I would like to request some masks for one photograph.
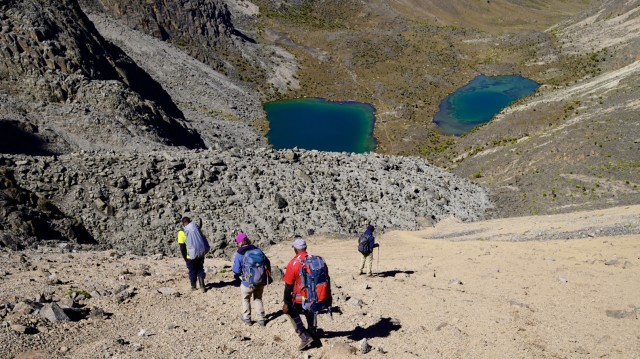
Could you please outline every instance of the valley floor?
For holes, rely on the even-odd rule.
[[[281,314],[283,285],[277,281],[265,290],[264,299],[269,321],[265,327],[240,323],[240,293],[229,270],[230,260],[206,259],[208,292],[190,291],[184,264],[180,258],[145,257],[111,251],[74,253],[59,247],[0,254],[0,321],[0,357],[37,358],[66,357],[93,358],[299,358],[333,358],[360,356],[358,342],[365,338],[373,348],[367,358],[639,358],[640,348],[640,206],[627,206],[600,211],[506,219],[472,223],[458,223],[453,219],[442,221],[436,227],[417,232],[390,232],[379,235],[380,251],[375,253],[374,271],[378,274],[371,278],[357,275],[359,259],[354,239],[309,237],[309,252],[323,256],[331,269],[337,313],[319,316],[319,326],[323,331],[322,347],[298,353],[298,340],[287,317]],[[76,321],[48,321],[32,310],[41,306],[28,300],[53,301],[63,306],[72,303],[65,293],[74,289],[95,293],[91,299],[77,300]],[[273,264],[283,269],[293,253],[288,241],[266,249]]]

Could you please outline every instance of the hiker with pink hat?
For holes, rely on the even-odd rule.
[[[240,288],[242,308],[240,319],[247,325],[252,325],[251,314],[251,299],[253,296],[253,304],[255,308],[257,316],[257,323],[262,326],[266,326],[265,312],[262,297],[265,285],[271,282],[270,277],[271,269],[269,260],[261,250],[252,244],[246,233],[239,232],[234,240],[238,248],[235,255],[232,269],[235,278],[241,280]]]

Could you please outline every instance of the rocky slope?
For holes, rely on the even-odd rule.
[[[43,142],[52,137],[60,144],[57,148],[63,151],[81,148],[89,149],[112,148],[132,149],[161,148],[167,145],[183,146],[187,148],[203,148],[204,144],[199,136],[178,121],[184,116],[164,89],[120,50],[102,38],[74,0],[37,2],[26,0],[2,3],[0,40],[1,44],[0,73],[2,93],[0,100],[0,114],[6,127],[16,122],[34,125],[40,133],[47,132]]]
[[[466,220],[479,220],[490,205],[484,190],[433,166],[418,158],[406,158],[375,155],[354,155],[308,151],[278,151],[263,148],[225,151],[177,151],[142,154],[130,153],[77,153],[55,157],[4,157],[8,167],[13,168],[17,183],[42,198],[56,204],[60,210],[84,225],[95,240],[103,246],[143,253],[170,253],[180,218],[187,215],[199,220],[212,245],[214,257],[233,251],[232,243],[235,232],[245,231],[260,244],[277,243],[296,234],[354,234],[370,221],[382,230],[396,228],[413,229],[430,225],[450,215]],[[20,234],[6,227],[4,231],[7,237]]]
[[[606,1],[593,3],[591,7],[572,20],[549,29],[560,41],[565,52],[575,54],[592,53],[590,62],[584,65],[584,76],[576,81],[556,86],[543,85],[536,95],[505,110],[490,123],[462,138],[446,155],[453,157],[453,171],[463,177],[472,178],[489,187],[496,205],[497,216],[556,213],[591,208],[640,203],[640,144],[638,114],[640,103],[637,90],[640,86],[640,37],[637,30],[640,26],[640,1]],[[547,58],[541,57],[531,61],[545,62]]]

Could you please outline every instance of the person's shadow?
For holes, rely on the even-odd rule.
[[[367,337],[367,339],[385,337],[389,336],[391,332],[399,330],[401,326],[398,322],[394,321],[390,318],[382,318],[377,323],[365,328],[358,326],[354,329],[350,331],[337,331],[331,332],[323,331],[322,338],[331,338],[344,336],[349,339],[355,341],[359,341]]]
[[[397,270],[392,270],[388,271],[381,272],[374,274],[374,276],[386,278],[384,277],[393,277],[397,274],[404,273],[410,275],[415,273],[415,271],[409,270],[405,271]]]
[[[231,279],[233,280],[226,281],[212,282],[205,284],[205,288],[207,291],[211,289],[227,287],[228,286],[239,286],[242,282],[238,279]]]
[[[272,321],[278,318],[283,315],[284,315],[283,311],[281,309],[277,311],[272,313],[269,313],[265,315],[265,319],[267,322]]]

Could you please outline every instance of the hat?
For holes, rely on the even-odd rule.
[[[248,237],[245,233],[241,232],[236,236],[235,241],[237,243],[243,243]]]
[[[294,239],[292,247],[299,250],[304,249],[308,248],[307,247],[306,241],[302,238],[300,237],[298,237]]]

